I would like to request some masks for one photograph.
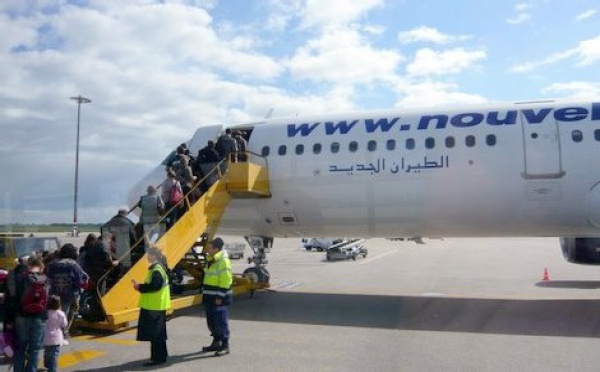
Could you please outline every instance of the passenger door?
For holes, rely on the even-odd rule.
[[[530,123],[523,112],[521,109],[520,117],[522,129],[524,145],[524,170],[521,176],[526,179],[554,179],[563,177],[565,173],[562,168],[561,149],[557,122],[552,114],[548,113],[542,121],[538,123]],[[528,111],[533,112],[536,110],[529,110]]]
[[[206,146],[208,141],[211,140],[216,142],[217,137],[222,129],[222,125],[214,125],[204,126],[197,129],[188,146],[188,148],[193,156],[197,155],[198,151]]]

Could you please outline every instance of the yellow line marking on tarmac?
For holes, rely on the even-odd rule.
[[[133,340],[129,340],[110,338],[102,336],[102,337],[86,335],[79,336],[73,337],[74,340],[83,341],[90,341],[104,343],[122,345],[127,345],[131,346],[139,344],[139,341]]]
[[[58,362],[58,368],[67,368],[79,363],[96,358],[97,358],[106,354],[106,352],[99,351],[95,350],[79,350],[70,352],[59,355]]]

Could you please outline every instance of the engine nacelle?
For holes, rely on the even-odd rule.
[[[579,237],[577,238],[560,238],[561,247],[565,260],[571,263],[577,264],[594,265],[600,265],[600,238]]]

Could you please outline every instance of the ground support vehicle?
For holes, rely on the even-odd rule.
[[[27,256],[36,253],[43,255],[53,252],[60,248],[60,243],[57,237],[39,237],[31,235],[7,233],[0,233],[0,268],[7,270],[13,269],[16,265],[16,260],[21,257]]]
[[[224,245],[224,249],[227,253],[230,259],[239,259],[244,258],[245,251],[246,245],[243,243],[225,243]]]
[[[350,240],[344,241],[334,245],[328,248],[326,254],[326,258],[328,261],[349,259],[356,260],[357,257],[362,255],[364,259],[367,256],[368,252],[367,248],[364,247],[365,239],[352,239]]]
[[[310,250],[315,249],[320,252],[325,251],[333,245],[343,242],[346,239],[340,238],[335,239],[331,238],[314,238],[308,239],[304,238],[303,241],[303,245],[306,250]]]

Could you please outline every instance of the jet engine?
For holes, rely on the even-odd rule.
[[[571,263],[589,265],[600,265],[600,238],[594,237],[580,237],[574,238],[568,237],[570,238],[560,238],[561,247],[565,260]]]

